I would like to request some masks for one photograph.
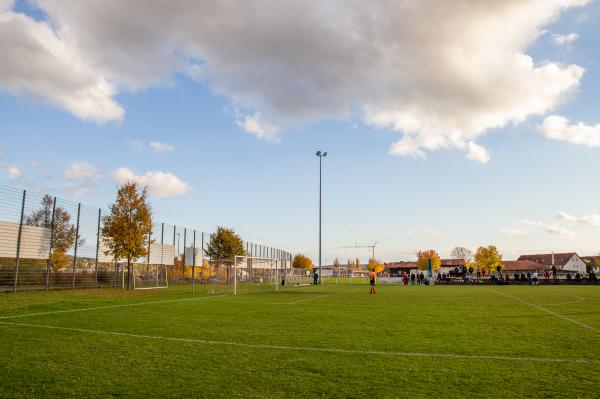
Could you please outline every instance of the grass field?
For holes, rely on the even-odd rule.
[[[74,292],[41,292],[0,294],[0,397],[312,397],[316,396],[355,397],[600,397],[600,287],[588,286],[452,286],[424,287],[379,286],[377,295],[370,296],[366,286],[354,285],[303,286],[238,295],[211,294],[200,288],[194,297],[188,287],[129,292],[117,290],[86,290]]]

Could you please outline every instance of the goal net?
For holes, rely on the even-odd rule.
[[[166,288],[168,287],[167,269],[167,265],[151,264],[133,264],[133,289],[143,289]],[[128,277],[125,275],[123,281]]]

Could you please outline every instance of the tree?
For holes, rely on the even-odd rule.
[[[216,231],[210,235],[210,240],[205,253],[208,256],[213,260],[227,264],[232,264],[235,256],[245,256],[245,251],[242,239],[237,235],[233,229],[218,226]]]
[[[235,232],[232,228],[227,228],[219,226],[216,231],[210,235],[210,241],[204,253],[219,264],[226,266],[226,277],[227,283],[229,283],[230,271],[231,266],[233,265],[235,256],[244,256],[246,253],[242,239]]]
[[[383,271],[385,267],[383,263],[380,261],[376,259],[372,258],[370,258],[368,262],[368,270],[377,273],[379,273]]]
[[[475,264],[478,269],[486,271],[487,273],[491,273],[496,272],[499,266],[504,271],[504,266],[502,263],[502,256],[499,252],[495,246],[490,245],[486,247],[479,247],[476,252],[474,258]]]
[[[339,272],[341,265],[338,259],[336,258],[334,261],[333,266],[334,272],[336,276],[339,276]]]
[[[296,254],[293,259],[292,263],[292,267],[294,268],[303,269],[309,270],[314,268],[314,264],[313,263],[309,258],[302,254]]]
[[[354,263],[349,259],[348,258],[346,269],[346,274],[347,274],[353,270],[353,267]]]
[[[61,207],[54,207],[54,198],[46,194],[42,199],[40,208],[32,212],[32,214],[26,217],[25,224],[31,226],[52,229],[52,249],[49,260],[55,273],[60,269],[68,266],[70,260],[67,253],[74,244],[77,238],[77,246],[80,247],[85,244],[85,240],[81,236],[77,237],[77,231],[76,226],[71,224],[71,214]],[[52,219],[53,207],[54,209],[54,222]]]
[[[417,265],[420,270],[428,270],[429,266],[429,259],[431,259],[432,271],[436,271],[440,268],[441,264],[441,260],[439,254],[435,250],[431,249],[429,250],[419,251],[417,254],[418,259],[417,260]]]
[[[354,270],[360,270],[361,266],[361,264],[359,258],[356,258],[355,261]]]
[[[469,262],[472,259],[473,253],[471,250],[465,247],[460,246],[456,246],[451,252],[451,256],[456,259],[463,260],[464,260],[465,264]]]
[[[128,274],[127,289],[133,289],[132,281],[133,277],[132,262],[139,258],[147,255],[147,249],[149,245],[148,239],[152,232],[151,208],[148,202],[147,188],[140,189],[136,182],[127,182],[119,188],[115,202],[110,205],[110,213],[103,218],[104,224],[101,232],[108,250],[104,254],[111,255],[116,259],[125,259],[127,263]]]

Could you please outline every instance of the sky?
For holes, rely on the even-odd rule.
[[[104,208],[114,197],[118,185],[130,179],[148,187],[156,220],[211,232],[219,225],[233,227],[244,239],[307,254],[316,261],[318,246],[318,195],[319,163],[315,150],[328,151],[323,161],[323,262],[369,257],[368,248],[348,248],[376,243],[376,257],[384,261],[414,260],[416,251],[433,248],[446,258],[454,246],[496,245],[506,260],[527,253],[576,251],[582,256],[600,253],[600,95],[600,2],[580,0],[448,1],[184,1],[0,0],[0,183],[59,196]]]

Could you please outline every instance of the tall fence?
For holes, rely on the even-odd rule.
[[[31,191],[0,185],[0,291],[67,289],[107,287],[121,287],[126,271],[122,263],[106,253],[107,247],[102,233],[103,217],[108,214],[108,210]],[[188,283],[197,278],[192,271],[206,260],[205,251],[210,243],[210,234],[192,228],[160,222],[153,222],[152,234],[148,239],[148,255],[134,261],[137,270],[146,269],[154,280],[170,284]],[[292,255],[284,250],[250,242],[243,242],[247,256],[275,259],[285,263],[291,262]]]

